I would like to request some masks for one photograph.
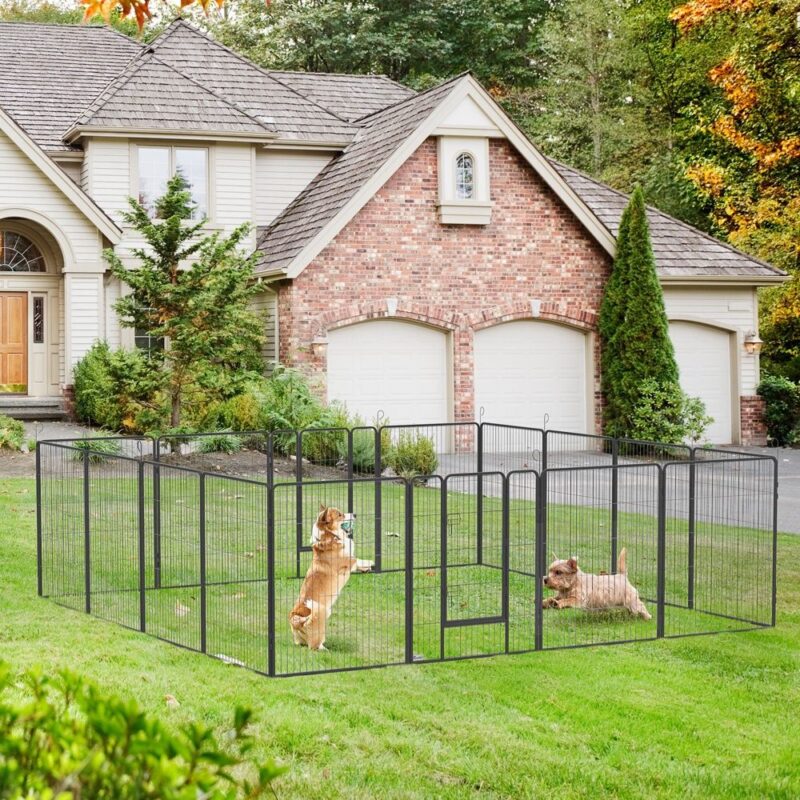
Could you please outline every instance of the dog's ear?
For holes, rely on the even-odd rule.
[[[327,511],[327,506],[324,505],[326,504],[320,503],[320,507],[319,509],[320,513]]]
[[[578,566],[576,557],[572,556],[569,560],[568,558],[567,564],[568,568],[574,572],[577,571]]]

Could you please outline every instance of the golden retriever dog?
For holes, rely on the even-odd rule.
[[[298,599],[288,616],[295,645],[307,645],[312,650],[325,650],[326,624],[337,599],[359,562],[353,554],[354,547],[352,537],[343,530],[342,524],[346,517],[339,509],[322,505],[314,526],[311,564],[303,582]]]

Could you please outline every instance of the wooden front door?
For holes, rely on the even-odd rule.
[[[28,320],[27,293],[0,293],[0,393],[27,393],[28,383],[28,351],[27,340]]]

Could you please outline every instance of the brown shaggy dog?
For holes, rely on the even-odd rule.
[[[652,617],[639,597],[638,590],[627,580],[626,551],[624,547],[618,556],[617,573],[611,575],[605,574],[596,575],[582,572],[574,557],[566,560],[557,559],[550,566],[543,582],[546,587],[557,591],[557,596],[543,599],[543,607],[559,609],[572,607],[587,610],[614,608],[626,608],[630,613],[648,620]]]

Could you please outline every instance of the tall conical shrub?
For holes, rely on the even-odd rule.
[[[658,280],[650,238],[643,192],[636,188],[623,214],[617,238],[617,252],[601,305],[599,319],[601,350],[602,387],[606,402],[604,417],[606,434],[614,436],[630,436],[632,428],[632,416],[644,380],[655,379],[660,384],[678,384],[678,369],[669,335],[662,290]]]

